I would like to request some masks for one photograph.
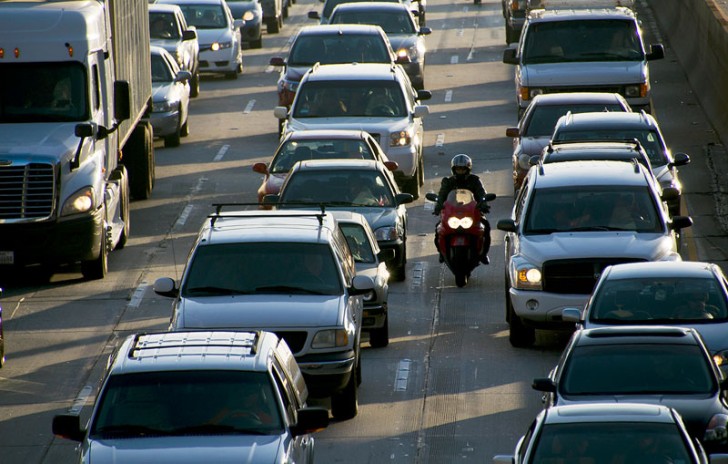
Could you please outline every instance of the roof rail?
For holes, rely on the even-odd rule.
[[[266,211],[261,211],[260,214],[246,214],[244,218],[286,217],[317,217],[319,225],[323,225],[323,219],[326,215],[326,203],[297,202],[276,203],[277,206],[286,205],[319,207],[320,213],[307,212],[305,213],[289,213],[273,215]],[[210,219],[210,226],[213,227],[217,219],[222,218],[240,218],[239,211],[231,211],[226,214],[221,211],[225,206],[260,206],[260,203],[213,203],[212,206],[215,207],[215,212],[208,215]],[[251,210],[244,210],[246,213]]]
[[[259,332],[253,331],[221,331],[216,333],[219,337],[201,337],[197,339],[188,339],[189,332],[142,332],[135,335],[127,356],[131,359],[137,358],[143,352],[150,350],[178,350],[182,348],[199,347],[226,347],[249,348],[251,354],[255,354],[258,341],[260,337]],[[198,333],[211,333],[207,331],[199,331]],[[230,336],[222,336],[226,334]]]
[[[635,0],[529,0],[528,7],[530,9],[534,9],[538,8],[545,9],[579,9],[604,8],[625,7],[632,10],[635,10]]]

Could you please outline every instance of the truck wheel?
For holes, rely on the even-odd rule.
[[[516,315],[512,307],[509,294],[507,292],[506,297],[507,310],[509,311],[509,340],[512,346],[521,348],[530,347],[535,341],[535,329],[525,326],[522,321],[521,318]]]
[[[123,162],[127,169],[129,174],[130,193],[132,198],[138,200],[148,199],[151,195],[155,178],[155,168],[152,125],[147,121],[143,121],[135,128],[124,149],[123,154]]]
[[[378,348],[385,347],[389,344],[388,316],[385,316],[385,319],[383,327],[378,329],[371,329],[369,334],[370,336],[370,345],[374,348]]]
[[[350,379],[345,388],[341,391],[334,394],[331,398],[331,409],[333,417],[338,420],[347,420],[355,417],[358,413],[358,392],[356,368],[353,368]]]
[[[108,249],[106,235],[106,211],[104,206],[103,209],[103,217],[104,219],[101,226],[101,244],[98,258],[88,261],[83,261],[81,264],[81,273],[86,280],[98,280],[102,279],[106,276],[108,269]]]
[[[196,72],[190,81],[190,97],[194,98],[199,96],[200,88],[200,79],[199,72]]]
[[[113,178],[118,179],[120,183],[120,219],[123,221],[124,225],[115,249],[123,249],[127,242],[130,235],[130,214],[129,181],[128,174],[125,166],[119,165],[110,177]]]

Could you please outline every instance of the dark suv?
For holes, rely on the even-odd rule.
[[[562,310],[567,307],[584,307],[602,270],[608,265],[626,262],[680,260],[676,232],[693,224],[689,217],[669,215],[664,201],[677,194],[673,189],[660,189],[651,173],[641,163],[617,161],[566,161],[544,164],[531,168],[516,198],[511,218],[498,221],[497,228],[505,232],[506,292],[506,319],[510,327],[510,342],[515,346],[527,346],[535,342],[535,328],[573,330],[575,324],[562,321]]]

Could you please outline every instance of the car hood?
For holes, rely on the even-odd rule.
[[[156,83],[152,85],[152,98],[153,102],[162,102],[167,100],[172,89],[174,82],[170,82],[168,83]]]
[[[180,40],[174,39],[151,39],[151,46],[158,46],[165,49],[168,52],[174,57],[176,58],[177,54],[177,51],[181,44]]]
[[[224,29],[201,29],[197,28],[198,40],[201,46],[203,45],[209,45],[217,41],[226,41],[231,40],[231,30],[226,28]]]
[[[548,144],[551,138],[549,134],[549,136],[534,137],[524,137],[520,139],[520,147],[521,145],[520,153],[528,155],[540,155],[542,151]]]
[[[219,328],[258,329],[295,327],[297,328],[331,326],[341,325],[343,320],[342,308],[344,307],[343,295],[313,295],[265,294],[263,295],[242,295],[186,298],[181,299],[177,308],[177,324],[175,329],[215,329]]]
[[[87,452],[88,461],[96,464],[137,463],[152,462],[156,464],[189,464],[205,462],[214,462],[218,464],[277,462],[284,442],[280,435],[247,436],[243,435],[227,436],[206,436],[149,437],[132,439],[98,440],[91,443]]]
[[[641,83],[646,81],[646,68],[644,62],[633,62],[556,63],[525,65],[521,67],[523,86],[537,87],[542,86],[579,86]]]
[[[585,259],[599,257],[634,258],[655,261],[659,260],[673,251],[674,240],[670,237],[662,234],[652,233],[618,232],[563,232],[554,234],[521,236],[520,240],[517,244],[517,252],[526,257],[532,262],[542,263],[551,260],[563,259],[567,257],[571,259]]]
[[[312,67],[308,66],[287,66],[286,68],[285,79],[289,81],[295,82],[299,82],[302,78],[305,73]]]

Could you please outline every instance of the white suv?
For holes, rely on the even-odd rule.
[[[248,462],[278,464],[293,462],[312,463],[314,456],[314,438],[309,434],[328,426],[328,411],[324,408],[306,406],[307,388],[301,373],[286,342],[269,332],[194,331],[182,332],[143,333],[129,336],[112,357],[87,428],[82,427],[79,414],[62,414],[54,417],[52,429],[56,436],[80,442],[80,462],[91,464],[115,463],[119,464],[145,462],[185,464],[207,462],[239,462],[242,455]]]
[[[390,64],[368,64],[352,63],[346,64],[316,65],[303,76],[290,111],[284,106],[275,107],[274,114],[279,120],[284,120],[282,133],[311,129],[356,129],[368,131],[379,143],[389,159],[398,163],[398,169],[393,173],[402,190],[417,198],[424,183],[424,165],[423,156],[424,128],[422,118],[429,113],[429,107],[419,102],[431,98],[431,92],[424,90],[415,91],[410,80],[401,66]]]
[[[535,341],[535,328],[573,330],[574,323],[562,321],[562,309],[569,307],[584,307],[603,269],[609,265],[627,262],[680,260],[676,233],[693,223],[687,216],[670,216],[665,201],[678,194],[674,188],[660,189],[653,175],[639,162],[607,161],[566,161],[561,163],[541,164],[531,168],[516,198],[511,218],[498,221],[497,228],[505,232],[506,292],[506,319],[510,327],[510,343],[515,346],[529,346]]]
[[[355,262],[345,238],[331,214],[307,210],[285,211],[222,211],[227,205],[217,205],[217,210],[204,224],[190,254],[179,287],[172,278],[160,278],[153,284],[156,294],[175,298],[170,330],[218,330],[223,329],[271,331],[286,340],[303,372],[311,397],[331,397],[332,415],[338,419],[348,419],[358,414],[358,386],[361,380],[360,344],[364,295],[375,287],[371,277],[356,274]]]

